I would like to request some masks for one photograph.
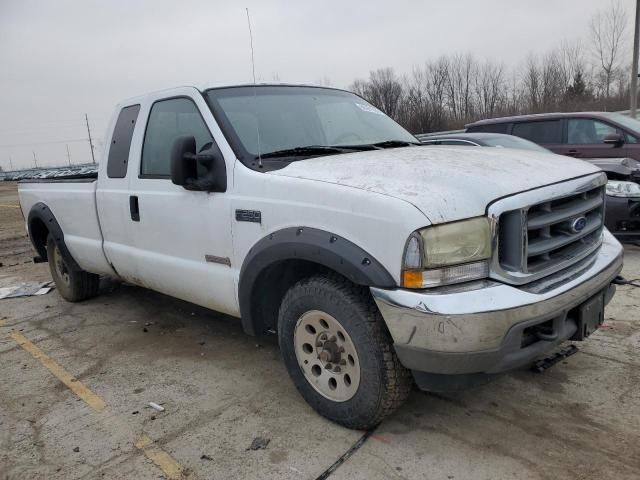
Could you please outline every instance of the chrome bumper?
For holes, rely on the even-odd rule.
[[[525,356],[520,350],[520,338],[515,338],[516,330],[522,337],[522,330],[527,326],[563,316],[565,320],[569,311],[608,287],[621,270],[623,247],[606,229],[601,247],[593,255],[568,269],[527,285],[517,287],[489,280],[454,286],[419,291],[371,288],[372,293],[392,336],[401,361],[410,369],[440,373],[495,372],[523,363],[525,357],[534,355],[560,342],[541,342]],[[567,340],[575,331],[575,326],[563,325],[559,341]],[[412,354],[426,352],[426,356]]]

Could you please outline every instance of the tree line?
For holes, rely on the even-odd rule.
[[[622,5],[618,3],[605,10],[599,11],[592,17],[589,27],[590,35],[587,43],[579,41],[565,41],[558,47],[542,55],[529,54],[519,67],[509,69],[502,63],[491,60],[479,60],[471,54],[444,55],[405,75],[399,75],[391,68],[383,68],[370,72],[368,79],[356,80],[350,88],[414,133],[420,133],[463,128],[465,124],[479,119],[521,114],[561,111],[578,111],[597,110],[612,111],[628,109],[630,60],[628,33],[633,31],[627,24],[628,18]]]

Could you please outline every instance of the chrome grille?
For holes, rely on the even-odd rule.
[[[604,190],[602,186],[580,194],[532,206],[528,211],[526,223],[527,228],[526,257],[524,267],[526,272],[535,272],[545,268],[555,261],[569,259],[598,243],[600,239],[603,227],[604,211]],[[574,227],[575,222],[580,222],[581,228],[577,231]]]
[[[492,276],[511,283],[522,284],[538,279],[567,267],[590,255],[600,246],[604,225],[605,187],[606,177],[602,175],[588,180],[575,180],[567,183],[563,194],[562,184],[520,194],[498,201],[489,208],[489,213],[496,220],[494,257],[492,263]],[[572,193],[566,194],[568,185],[577,187],[568,190]]]

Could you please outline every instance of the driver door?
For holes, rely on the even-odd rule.
[[[189,191],[172,183],[170,175],[170,159],[173,143],[177,136],[192,135],[196,140],[196,152],[216,144],[208,122],[215,122],[203,98],[195,89],[184,88],[170,97],[153,98],[148,107],[148,116],[142,144],[138,174],[131,179],[129,186],[130,217],[126,226],[132,239],[136,274],[130,281],[145,287],[222,312],[234,314],[237,310],[230,260],[232,256],[231,221],[229,195],[225,193],[209,193],[202,191]],[[234,169],[227,167],[228,174]]]

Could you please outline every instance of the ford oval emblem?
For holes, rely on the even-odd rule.
[[[571,224],[571,231],[574,233],[578,233],[582,231],[586,227],[587,223],[587,219],[583,216],[574,219]]]

